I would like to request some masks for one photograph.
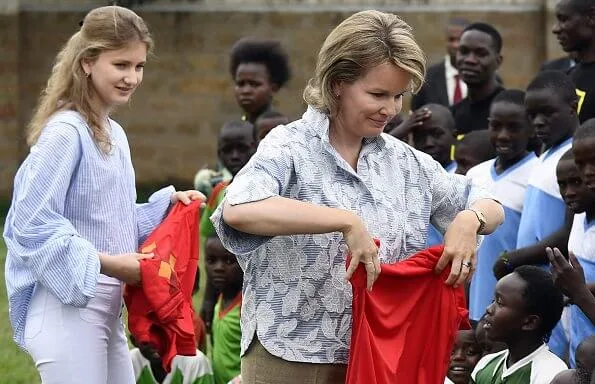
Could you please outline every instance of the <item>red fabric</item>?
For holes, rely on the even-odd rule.
[[[199,202],[196,201],[187,206],[181,203],[174,206],[168,216],[150,235],[141,248],[141,253],[154,253],[154,257],[140,261],[141,286],[126,286],[124,298],[128,311],[128,326],[137,343],[148,343],[155,347],[162,359],[164,369],[169,373],[172,359],[177,355],[195,356],[196,352],[196,345],[193,319],[192,292],[197,269],[198,255],[198,228]]]
[[[455,75],[454,79],[455,81],[455,87],[453,97],[453,105],[458,103],[463,99],[462,94],[461,82],[460,77],[459,75]]]
[[[458,328],[470,329],[463,287],[455,288],[444,283],[450,271],[446,269],[439,275],[435,275],[434,268],[443,251],[443,246],[437,246],[420,252],[405,260],[395,264],[383,264],[381,272],[370,293],[366,289],[366,273],[363,263],[358,267],[351,280],[353,291],[353,313],[352,334],[346,384],[377,384],[410,383],[443,384],[447,371],[451,352]]]

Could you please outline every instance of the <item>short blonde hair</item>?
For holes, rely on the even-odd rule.
[[[340,82],[353,83],[373,68],[386,62],[390,62],[412,75],[411,91],[416,92],[422,86],[426,68],[426,59],[423,52],[415,40],[410,26],[396,15],[372,10],[355,13],[340,24],[328,35],[319,52],[314,77],[308,82],[303,95],[304,99],[309,106],[329,115],[335,111],[338,101],[332,90],[333,86]]]
[[[91,107],[91,84],[82,67],[81,62],[85,60],[95,61],[103,51],[123,49],[131,41],[139,41],[145,44],[149,53],[153,47],[153,40],[143,19],[129,9],[117,6],[105,6],[90,11],[83,20],[80,30],[74,33],[58,54],[49,79],[46,86],[41,95],[28,129],[27,141],[30,146],[35,144],[48,120],[53,114],[61,110],[70,109],[77,111],[85,118],[91,129],[94,139],[100,148],[106,152],[110,150],[109,134],[103,124],[98,113]]]

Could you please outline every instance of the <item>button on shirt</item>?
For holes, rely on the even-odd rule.
[[[350,337],[352,289],[344,280],[346,249],[341,233],[266,237],[239,232],[226,225],[222,219],[222,212],[225,201],[234,205],[280,196],[351,211],[363,219],[370,234],[381,241],[380,258],[382,263],[392,263],[404,259],[425,248],[429,221],[443,232],[457,213],[478,199],[489,197],[488,193],[465,176],[449,174],[429,156],[386,134],[364,140],[355,172],[329,143],[329,118],[310,107],[300,120],[274,129],[260,144],[257,152],[228,187],[225,200],[213,214],[212,221],[225,246],[236,255],[244,273],[242,313],[242,355],[246,351],[255,334],[269,352],[288,361],[315,363],[347,363]]]

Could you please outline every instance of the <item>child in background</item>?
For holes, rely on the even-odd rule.
[[[213,347],[212,351],[214,376],[216,384],[225,384],[240,374],[241,327],[240,322],[242,295],[243,272],[239,265],[235,256],[224,248],[219,238],[215,235],[206,239],[205,250],[205,259],[208,277],[211,284],[220,294],[214,312],[212,323]]]
[[[274,111],[267,111],[260,115],[254,124],[254,136],[257,143],[261,141],[272,129],[280,125],[284,125],[289,123],[289,118],[281,113]]]
[[[445,170],[450,173],[454,173],[457,167],[455,162],[451,158],[451,148],[455,142],[455,132],[454,119],[449,109],[439,104],[428,104],[423,107],[430,112],[430,116],[421,123],[421,125],[413,127],[412,131],[413,145],[416,149],[420,150],[430,155],[435,160],[440,163]],[[429,247],[443,243],[443,234],[438,231],[431,223],[428,229],[428,235],[427,246]]]
[[[175,356],[172,362],[171,368],[171,372],[168,373],[164,370],[162,361],[156,350],[150,346],[145,344],[137,344],[133,337],[130,336],[131,342],[135,347],[130,351],[136,384],[214,384],[213,371],[207,357],[199,350],[196,351],[196,356]]]
[[[476,329],[477,325],[475,322],[472,330],[458,330],[451,356],[445,384],[469,384],[472,372],[475,366],[483,355],[483,352],[476,336]]]
[[[454,159],[457,165],[455,173],[465,175],[469,169],[479,164],[495,157],[496,153],[494,148],[490,142],[489,135],[487,130],[471,131],[464,135],[455,145]]]
[[[582,266],[587,284],[592,292],[595,292],[595,192],[589,190],[582,180],[582,174],[579,170],[586,170],[585,164],[588,160],[583,156],[587,151],[580,151],[581,145],[585,144],[584,139],[595,138],[595,118],[585,122],[576,132],[577,139],[573,143],[573,148],[578,145],[578,158],[574,155],[574,151],[565,154],[566,158],[566,164],[562,163],[558,166],[566,168],[559,169],[560,173],[566,171],[566,178],[572,181],[565,184],[560,184],[560,192],[566,195],[568,199],[574,199],[577,203],[573,206],[569,204],[569,208],[573,210],[574,215],[573,222],[568,242],[568,251],[574,254]],[[579,343],[590,335],[595,333],[595,326],[576,305],[571,305],[570,310],[569,359],[571,368],[576,367],[575,360],[575,352]],[[570,163],[573,159],[576,164]],[[591,153],[594,148],[590,148]],[[563,177],[564,173],[559,175]]]
[[[587,384],[591,383],[591,379],[595,371],[595,333],[580,343],[576,351],[576,368],[567,370],[559,373],[550,384]]]
[[[229,170],[233,178],[248,162],[255,152],[257,143],[254,138],[254,129],[251,123],[244,121],[232,121],[224,124],[218,135],[217,150],[218,157],[225,168]],[[200,228],[200,255],[204,254],[204,245],[207,239],[215,234],[215,230],[209,218],[223,199],[225,195],[225,190],[231,180],[227,181],[223,181],[216,185],[208,199],[201,217]],[[205,322],[209,331],[217,293],[209,283],[208,277],[206,273],[204,257],[200,257],[199,261],[201,274],[201,280],[206,282],[199,287],[199,297],[204,299],[202,305],[201,316]]]
[[[230,72],[235,85],[235,93],[236,101],[243,111],[242,119],[253,124],[261,114],[272,109],[273,95],[288,82],[291,74],[287,54],[279,41],[246,37],[235,43],[231,50],[230,57]]]
[[[525,92],[518,90],[505,90],[495,97],[490,107],[488,129],[489,139],[497,154],[496,158],[482,163],[472,168],[467,172],[467,176],[487,188],[502,205],[505,211],[506,220],[496,231],[485,237],[478,250],[477,260],[477,269],[471,281],[469,300],[470,319],[478,321],[484,314],[487,307],[492,301],[496,280],[493,273],[493,266],[502,253],[515,249],[527,182],[537,162],[536,154],[527,151],[527,145],[534,132],[527,118],[524,104]]]
[[[487,337],[492,340],[504,342],[508,348],[500,352],[484,356],[477,364],[472,374],[473,383],[482,384],[502,383],[503,382],[519,384],[549,384],[556,375],[567,368],[564,362],[550,351],[545,343],[555,325],[560,321],[563,305],[563,295],[554,285],[551,275],[541,268],[534,266],[520,266],[512,273],[505,276],[496,285],[494,302],[487,308],[484,327]]]

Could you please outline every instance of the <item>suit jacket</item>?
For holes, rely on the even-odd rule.
[[[540,71],[549,70],[557,70],[566,72],[567,71],[574,66],[574,61],[567,57],[562,57],[564,58],[553,59],[555,60],[548,61],[542,64]]]
[[[418,109],[424,105],[430,103],[434,103],[443,105],[449,108],[449,103],[446,79],[446,72],[444,60],[430,66],[427,71],[424,85],[417,94],[413,95],[411,102],[411,110],[415,110]]]
[[[412,111],[416,110],[426,104],[433,103],[440,104],[449,107],[448,91],[447,90],[445,62],[443,60],[430,66],[427,71],[424,85],[422,87],[419,92],[412,97],[410,107]],[[503,81],[499,74],[496,73],[496,77],[499,84],[503,86]]]

